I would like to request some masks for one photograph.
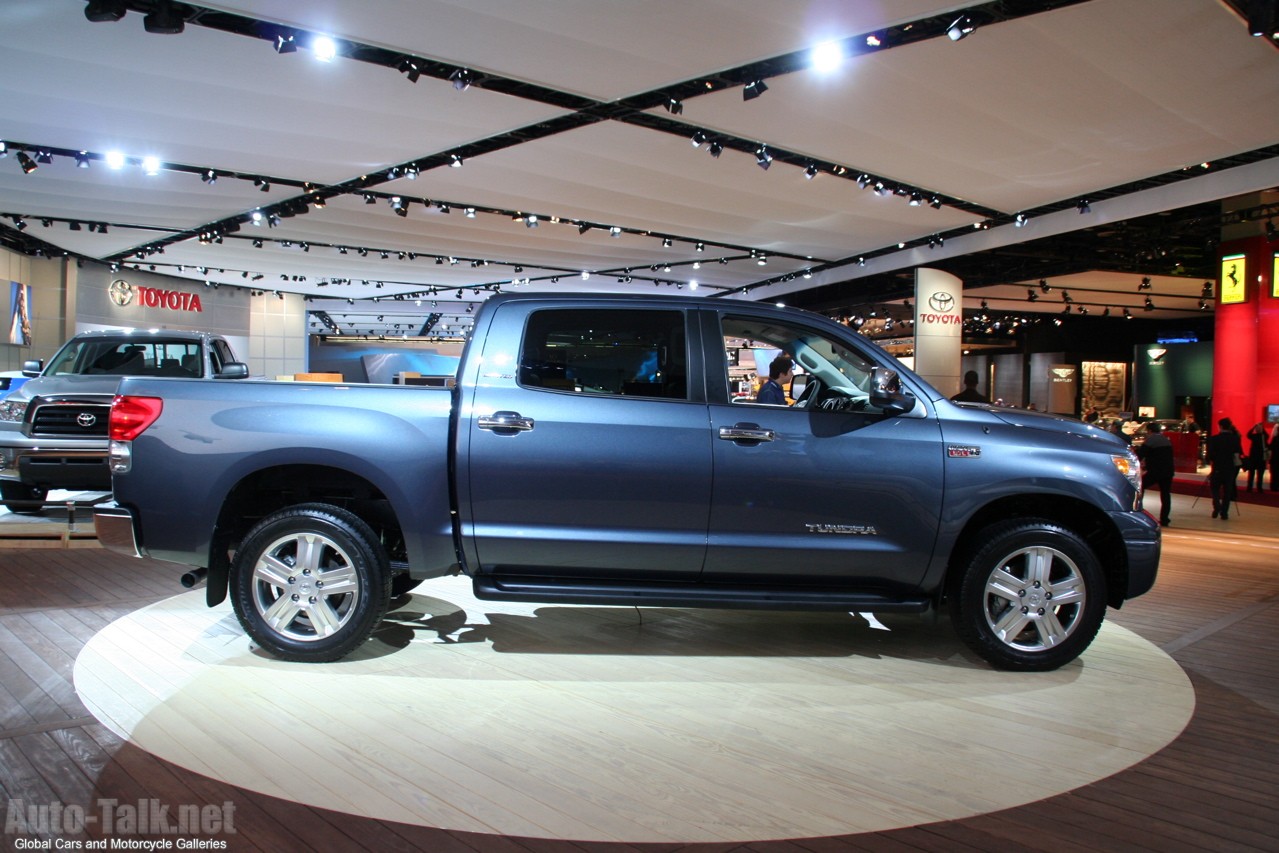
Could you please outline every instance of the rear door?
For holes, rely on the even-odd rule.
[[[469,536],[481,571],[600,578],[694,579],[700,573],[705,553],[711,482],[711,446],[698,338],[683,308],[591,307],[552,307],[530,310],[529,303],[512,301],[497,308],[486,336],[478,382],[459,414],[459,505],[468,508]]]
[[[707,321],[708,363],[723,362],[726,374],[716,383],[708,382],[715,476],[705,581],[853,585],[890,594],[910,592],[920,581],[933,551],[943,493],[943,454],[939,424],[921,403],[913,414],[890,416],[869,403],[871,356],[830,330],[770,315],[721,312]],[[792,357],[807,389],[799,401],[782,407],[754,403],[752,374],[763,373],[778,353]]]

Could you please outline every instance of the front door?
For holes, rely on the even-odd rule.
[[[870,358],[834,334],[787,321],[726,314],[719,320],[730,374],[724,388],[731,396],[716,401],[714,388],[710,407],[715,475],[705,580],[826,585],[853,583],[865,589],[904,594],[920,582],[931,556],[942,502],[943,454],[939,424],[920,404],[915,412],[892,417],[869,403]],[[805,388],[799,400],[783,405],[756,404],[750,390],[764,380],[779,357],[775,372],[790,364]]]

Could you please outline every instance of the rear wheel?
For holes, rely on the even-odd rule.
[[[350,511],[324,504],[303,504],[271,514],[252,529],[237,550],[232,566],[233,606],[244,629],[261,647],[280,659],[308,662],[334,661],[346,655],[366,641],[387,610],[392,582],[386,555],[369,526]]]
[[[1075,659],[1092,642],[1104,619],[1107,598],[1104,573],[1092,549],[1074,532],[1046,520],[1026,519],[994,524],[978,536],[984,544],[974,553],[965,568],[951,606],[952,619],[961,638],[971,648],[998,669],[1037,671],[1053,670]]]
[[[18,514],[41,514],[43,506],[34,505],[35,502],[44,502],[47,497],[48,490],[13,481],[0,481],[0,502],[11,512]]]

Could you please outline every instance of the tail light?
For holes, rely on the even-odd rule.
[[[161,398],[150,397],[117,395],[112,402],[109,420],[108,435],[112,441],[132,441],[154,423],[162,413],[163,403]]]

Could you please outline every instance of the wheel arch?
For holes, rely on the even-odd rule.
[[[208,562],[207,601],[210,606],[220,603],[226,598],[231,568],[231,555],[246,534],[264,517],[289,506],[316,503],[332,505],[352,512],[371,527],[392,563],[407,563],[406,546],[401,522],[386,495],[371,481],[352,472],[336,467],[314,464],[285,464],[256,470],[240,479],[228,492],[219,512],[211,542]]]
[[[982,544],[982,532],[994,523],[1008,520],[1036,518],[1060,525],[1080,536],[1094,552],[1105,573],[1108,605],[1118,608],[1124,602],[1128,583],[1127,555],[1121,535],[1104,511],[1085,501],[1070,496],[1047,494],[1023,494],[1006,496],[986,504],[970,517],[958,537],[947,565],[947,576],[943,588],[945,595],[953,595],[971,557]]]

